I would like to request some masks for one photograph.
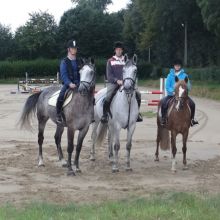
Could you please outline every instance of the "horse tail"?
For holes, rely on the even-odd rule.
[[[169,130],[161,126],[159,126],[158,129],[158,137],[160,142],[160,146],[161,150],[166,150],[170,149],[170,139]]]
[[[98,129],[97,131],[96,144],[99,148],[103,143],[105,136],[106,138],[108,127],[108,123],[99,123]]]
[[[33,94],[32,95],[28,97],[23,108],[21,115],[19,119],[18,124],[21,129],[32,130],[31,121],[32,116],[36,113],[36,109],[38,100],[41,93],[41,92]]]
[[[161,150],[166,150],[170,149],[170,139],[169,130],[166,128],[162,126],[161,125],[160,119],[161,115],[161,100],[158,106],[157,123],[157,142],[159,142]]]

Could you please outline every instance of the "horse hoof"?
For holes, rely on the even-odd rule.
[[[95,161],[95,157],[94,156],[90,156],[90,161]]]
[[[72,170],[68,170],[67,175],[68,176],[75,176],[75,172]]]
[[[66,160],[62,159],[64,160],[61,160],[62,167],[67,167],[67,163]]]
[[[134,170],[130,167],[126,167],[125,171],[126,169],[126,172],[132,172]]]
[[[76,173],[82,173],[81,169],[77,168],[76,169]]]
[[[40,161],[38,164],[38,167],[45,167],[45,166],[43,162],[44,161]]]
[[[171,171],[174,175],[177,171],[176,169],[171,169]]]
[[[118,168],[113,168],[112,171],[112,173],[116,173],[120,171],[119,170]]]
[[[159,162],[159,158],[157,156],[154,160],[155,162]]]
[[[187,166],[183,166],[183,170],[188,170],[189,168]]]

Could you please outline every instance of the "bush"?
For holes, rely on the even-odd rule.
[[[16,61],[12,62],[8,61],[4,61],[0,62],[0,77],[1,79],[20,78],[24,78],[26,72],[28,73],[29,77],[41,77],[56,76],[59,64],[59,60],[54,60],[38,59],[40,60],[26,61]]]
[[[197,81],[211,81],[220,82],[220,68],[218,67],[209,67],[207,68],[190,68],[186,69],[186,70],[190,77],[190,79]]]

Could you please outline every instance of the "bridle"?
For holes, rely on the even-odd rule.
[[[92,90],[90,89],[94,87],[95,83],[95,71],[96,73],[95,68],[92,64],[85,64],[84,67],[86,65],[90,67],[90,69],[93,69],[92,73],[93,71],[93,76],[91,81],[90,82],[86,81],[80,81],[80,83],[85,89],[87,94],[88,93],[90,92],[88,91]]]

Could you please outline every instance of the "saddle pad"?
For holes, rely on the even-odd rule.
[[[96,104],[98,101],[103,99],[103,101],[106,96],[107,90],[107,88],[104,88],[100,90],[99,89],[98,93],[95,94],[95,98],[96,102],[95,100]]]
[[[56,106],[57,100],[60,93],[60,90],[57,91],[49,98],[48,103],[50,106]],[[65,100],[63,106],[64,108],[67,104],[68,105],[71,100],[73,95],[72,96],[72,92]]]

